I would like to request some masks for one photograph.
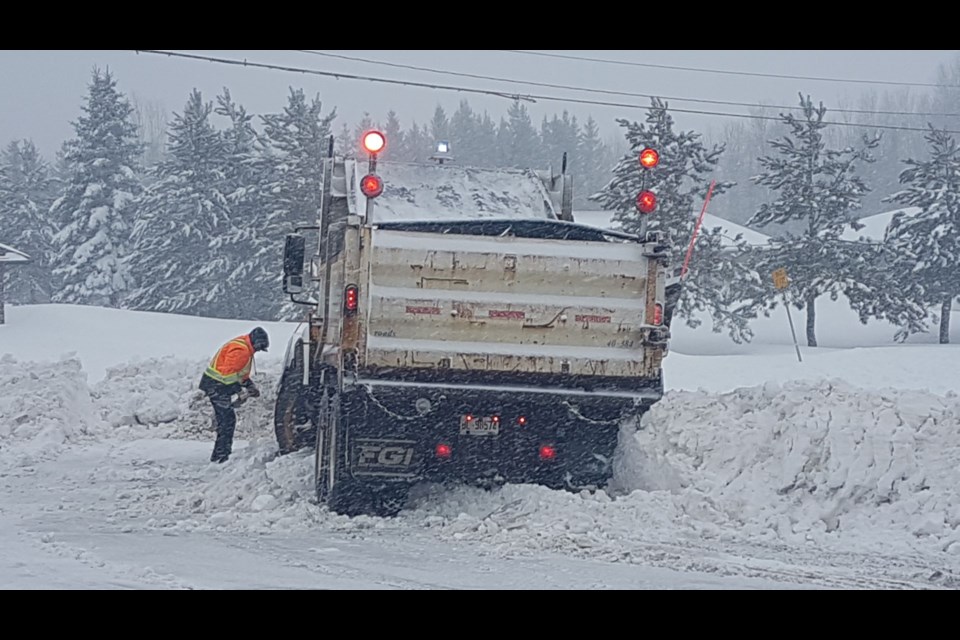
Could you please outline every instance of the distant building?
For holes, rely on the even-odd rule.
[[[5,278],[7,265],[27,263],[31,260],[28,255],[9,246],[0,243],[0,325],[5,324],[5,314],[4,310],[5,300]]]
[[[880,243],[884,241],[885,233],[895,214],[902,213],[908,217],[916,216],[921,210],[917,207],[908,207],[901,209],[893,210],[865,217],[857,220],[863,227],[858,230],[847,228],[841,236],[842,240],[853,242]]]

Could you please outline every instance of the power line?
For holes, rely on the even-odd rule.
[[[900,86],[960,88],[960,85],[942,85],[934,83],[906,82],[877,80],[849,79],[754,72],[699,68],[674,65],[656,64],[597,58],[519,50],[498,50],[509,53],[584,61],[601,63],[685,71],[731,75],[800,80],[807,80],[827,82],[889,85]]]
[[[132,50],[138,53],[144,53],[198,60],[249,67],[344,79],[362,80],[392,84],[488,95],[515,100],[525,100],[533,102],[540,100],[565,103],[615,107],[638,110],[650,110],[655,108],[649,105],[644,105],[532,94],[509,94],[504,92],[464,87],[401,80],[337,72],[248,61],[157,50]],[[780,117],[748,114],[709,111],[668,107],[665,111],[722,117],[775,121],[780,121]],[[824,124],[829,125],[874,129],[927,132],[927,128],[859,123],[848,123],[832,121],[820,121]],[[943,129],[945,133],[960,134],[960,130]]]
[[[589,88],[527,80],[518,80],[463,72],[459,72],[357,57],[312,50],[295,50],[301,53],[346,60],[453,76],[479,79],[516,84],[561,89],[600,94],[647,98],[657,97],[665,100],[744,107],[758,107],[768,109],[801,110],[799,106],[770,105],[764,104],[719,100],[675,97],[662,95]],[[875,115],[888,115],[922,117],[960,117],[960,113],[947,113],[849,109],[841,108],[830,108],[830,112]]]

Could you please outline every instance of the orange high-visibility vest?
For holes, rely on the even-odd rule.
[[[247,381],[250,376],[255,351],[248,335],[244,335],[229,341],[220,349],[211,361],[204,375],[224,384],[229,385]]]

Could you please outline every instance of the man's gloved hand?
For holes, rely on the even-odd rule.
[[[255,385],[251,384],[246,387],[247,393],[249,397],[255,398],[261,395],[260,391]]]

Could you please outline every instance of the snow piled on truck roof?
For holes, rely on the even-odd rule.
[[[466,219],[489,218],[556,218],[553,208],[543,184],[532,170],[468,167],[464,166],[382,162],[377,165],[377,172],[384,181],[384,191],[374,202],[373,221]],[[367,168],[366,163],[358,162],[355,166],[355,188],[358,213],[363,214],[366,200],[359,190],[359,183]]]

